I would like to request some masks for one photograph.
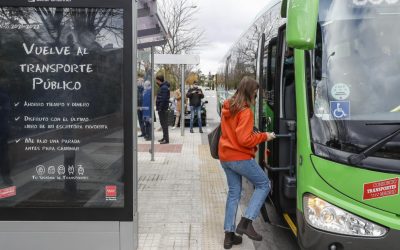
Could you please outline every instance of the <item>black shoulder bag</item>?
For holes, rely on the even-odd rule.
[[[221,134],[221,124],[219,124],[212,132],[208,134],[208,138],[211,155],[214,159],[219,159],[218,150],[218,145],[220,140]]]

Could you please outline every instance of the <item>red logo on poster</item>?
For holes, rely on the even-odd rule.
[[[106,200],[116,200],[117,194],[117,186],[115,185],[109,185],[105,187],[105,192]]]
[[[2,199],[14,196],[16,195],[16,186],[11,186],[11,187],[0,189],[0,199]]]
[[[398,195],[399,193],[399,178],[392,178],[394,179],[390,179],[376,182],[368,183],[364,184],[364,188],[363,199],[366,200],[379,198],[389,196]]]

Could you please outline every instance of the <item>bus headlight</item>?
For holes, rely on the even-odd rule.
[[[346,235],[369,237],[381,237],[385,235],[388,230],[381,226],[343,210],[317,197],[310,194],[306,194],[303,199],[304,213],[305,218],[308,224],[318,229],[335,233]]]

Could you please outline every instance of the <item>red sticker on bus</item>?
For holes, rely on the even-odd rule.
[[[364,188],[363,199],[367,200],[397,195],[399,194],[399,178],[394,178],[392,179],[384,180],[376,182],[368,183],[364,184]]]
[[[8,198],[9,197],[16,196],[16,186],[10,186],[12,187],[8,187],[6,188],[0,189],[0,199]]]
[[[117,186],[115,185],[109,185],[105,187],[105,192],[106,200],[116,200],[117,196]]]

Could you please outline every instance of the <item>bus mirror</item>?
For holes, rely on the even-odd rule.
[[[288,0],[287,15],[287,34],[286,34],[288,46],[293,48],[305,50],[313,49],[315,47],[316,33],[318,17],[319,0]]]

